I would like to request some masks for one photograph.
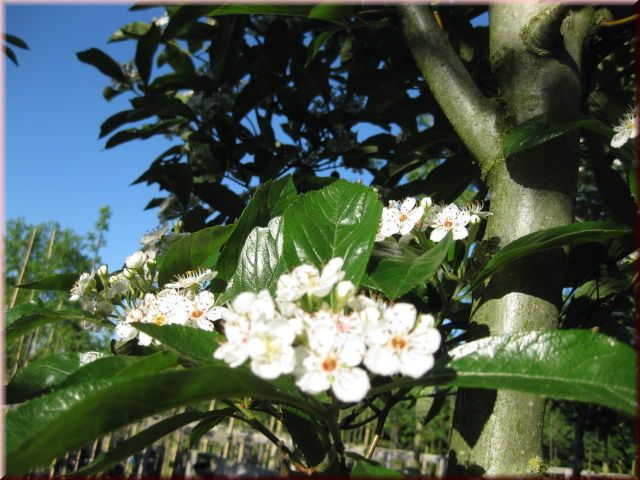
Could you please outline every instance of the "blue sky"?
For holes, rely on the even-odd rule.
[[[108,150],[104,150],[104,140],[98,140],[99,126],[109,116],[129,106],[125,98],[117,98],[108,103],[102,96],[102,89],[108,85],[108,79],[94,68],[77,60],[75,53],[93,47],[102,49],[120,62],[128,61],[134,54],[134,42],[107,44],[109,36],[125,23],[162,16],[162,8],[130,12],[126,4],[103,6],[12,5],[5,7],[5,30],[29,43],[30,51],[16,50],[20,66],[5,61],[5,220],[21,216],[33,223],[55,220],[81,234],[90,230],[97,219],[100,206],[109,204],[113,213],[107,238],[108,246],[103,252],[103,260],[113,268],[120,267],[126,255],[137,249],[139,237],[157,224],[155,210],[143,211],[145,206],[159,189],[143,185],[129,186],[170,143],[162,138],[130,143]]]

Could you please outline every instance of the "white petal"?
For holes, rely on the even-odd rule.
[[[628,136],[626,132],[622,131],[616,134],[615,134],[611,141],[611,146],[614,148],[619,148],[623,146],[627,141],[628,140]]]
[[[316,394],[328,390],[331,385],[327,374],[321,371],[309,371],[304,374],[296,381],[296,385],[303,391],[312,394]]]
[[[400,368],[400,362],[393,349],[386,347],[373,347],[368,350],[364,359],[364,365],[373,373],[385,376],[388,376],[399,372]]]
[[[336,397],[341,401],[347,403],[357,402],[363,399],[366,395],[370,388],[370,382],[367,373],[363,370],[359,368],[341,369],[336,376],[332,386],[332,390]]]
[[[352,335],[346,335],[342,337],[341,344],[338,351],[338,358],[340,363],[349,367],[353,367],[361,363],[366,349],[366,345],[360,336]]]
[[[417,313],[415,306],[410,303],[397,303],[391,307],[386,309],[384,313],[385,327],[393,334],[402,334],[407,333],[414,327]]]
[[[468,236],[468,232],[467,229],[461,226],[457,226],[452,229],[453,233],[453,238],[454,240],[458,240],[466,238]]]
[[[423,331],[414,332],[411,336],[409,342],[409,349],[421,352],[427,354],[431,354],[436,352],[440,346],[441,342],[441,333],[436,329],[430,328]]]
[[[445,236],[448,230],[439,226],[432,231],[430,235],[430,239],[434,242],[440,242]]]
[[[432,368],[434,363],[434,357],[431,355],[422,355],[406,349],[401,355],[400,360],[400,370],[402,374],[415,378],[419,378]]]

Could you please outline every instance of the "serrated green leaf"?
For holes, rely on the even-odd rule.
[[[265,182],[257,189],[253,197],[239,218],[234,230],[222,251],[215,268],[218,272],[218,278],[229,280],[235,272],[241,250],[248,236],[255,227],[266,227],[271,219],[282,214],[296,197],[297,193],[291,177],[287,176],[274,181]]]
[[[62,382],[80,368],[104,356],[101,352],[72,352],[70,353],[57,353],[40,358],[30,363],[25,367],[17,371],[15,375],[6,387],[6,397],[7,403],[18,403],[43,393]]]
[[[216,365],[185,370],[176,370],[140,376],[118,378],[79,384],[27,402],[7,414],[5,426],[6,430],[7,474],[12,475],[22,474],[33,468],[45,465],[54,458],[108,432],[133,422],[168,409],[216,398],[251,396],[262,399],[287,404],[313,414],[306,402],[282,392],[273,385],[242,370]]]
[[[95,67],[104,74],[122,83],[127,83],[127,79],[118,63],[116,62],[109,56],[100,50],[95,48],[92,48],[75,54],[81,62],[89,64]]]
[[[284,260],[282,255],[283,247],[282,217],[278,216],[272,219],[266,227],[255,227],[247,238],[240,254],[237,270],[232,280],[232,289],[235,294],[246,291],[257,293],[265,288],[275,293],[278,277],[286,271]],[[234,297],[226,296],[229,300]]]
[[[358,285],[363,275],[371,252],[381,216],[382,206],[376,194],[366,186],[339,180],[326,187],[300,196],[284,213],[284,258],[288,268],[292,269],[301,264],[310,263],[320,267],[333,258],[342,257],[344,261],[345,278]]]
[[[64,273],[60,274],[56,274],[45,277],[35,281],[23,284],[17,285],[18,288],[41,290],[64,291],[69,291],[81,274],[79,273]]]
[[[577,401],[603,405],[633,417],[637,410],[636,387],[636,353],[631,347],[605,335],[586,330],[554,330],[492,336],[465,344],[450,351],[449,356],[438,359],[435,368],[420,379],[403,378],[380,387],[374,387],[370,393],[378,393],[416,385],[446,385],[462,387],[511,390],[558,399]]]
[[[453,241],[450,231],[442,241],[426,252],[418,256],[405,255],[393,258],[383,258],[376,265],[374,271],[369,274],[369,278],[375,288],[380,290],[393,300],[405,294],[418,285],[422,284],[435,274],[446,256],[450,246]]]
[[[530,119],[517,126],[506,135],[503,142],[503,153],[505,157],[515,154],[534,147],[566,133],[577,128],[585,129],[609,138],[613,137],[613,132],[611,128],[604,125],[601,121],[583,114],[580,114],[570,118],[563,118],[559,119],[551,117],[545,114]]]
[[[630,226],[610,221],[590,221],[545,229],[526,235],[513,241],[500,250],[490,259],[476,276],[468,290],[472,290],[476,288],[497,269],[511,262],[527,255],[559,247],[590,242],[601,242],[631,234],[633,230]]]
[[[234,225],[209,227],[191,234],[172,243],[159,262],[158,269],[158,283],[162,286],[173,279],[177,275],[199,268],[212,268],[218,259],[222,248],[230,237],[234,229]]]

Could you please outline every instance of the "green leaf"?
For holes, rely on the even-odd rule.
[[[236,272],[232,280],[232,289],[235,294],[247,291],[257,293],[266,288],[274,294],[279,276],[284,273],[286,269],[282,253],[283,248],[282,217],[274,217],[266,227],[257,227],[249,234],[241,252]],[[229,299],[234,298],[226,295]]]
[[[218,365],[184,370],[176,370],[140,376],[118,378],[79,384],[30,401],[17,407],[6,415],[6,442],[7,474],[20,475],[31,469],[48,464],[51,460],[108,432],[133,422],[168,409],[216,398],[224,398],[250,396],[264,400],[288,404],[312,413],[306,402],[280,391],[273,385],[243,370]]]
[[[151,25],[147,23],[138,21],[127,24],[112,34],[107,43],[111,43],[129,39],[137,39],[142,36],[150,29]]]
[[[58,387],[65,388],[74,385],[80,384],[84,382],[95,382],[116,377],[119,372],[145,358],[146,357],[122,355],[110,355],[98,359],[80,368],[67,377]]]
[[[305,65],[306,68],[312,61],[318,53],[322,47],[338,30],[329,30],[319,34],[313,38],[309,45],[307,49],[307,59]]]
[[[216,16],[236,14],[245,15],[275,15],[298,16],[307,16],[312,8],[306,6],[284,5],[249,4],[230,4],[214,7],[213,7],[207,15],[210,16]]]
[[[218,364],[221,362],[214,359],[213,354],[219,345],[225,339],[222,335],[216,332],[210,332],[203,330],[181,325],[166,325],[160,326],[148,323],[134,323],[135,328],[149,335],[160,342],[165,346],[177,352],[183,356],[199,364]]]
[[[138,357],[138,360],[118,371],[116,375],[120,376],[143,375],[158,372],[174,366],[177,364],[178,357],[174,352],[160,351],[150,355]]]
[[[143,36],[138,40],[135,57],[135,63],[139,73],[140,77],[145,84],[148,84],[153,62],[153,58],[158,48],[162,33],[159,27],[153,24]]]
[[[451,386],[511,390],[558,399],[578,401],[603,405],[633,417],[637,412],[636,387],[636,352],[629,346],[610,337],[587,330],[555,330],[551,331],[537,331],[488,337],[462,345],[449,352],[450,358],[443,357],[438,360],[434,369],[418,381],[406,378],[372,389],[370,395],[413,385],[432,385],[447,384]]]
[[[601,242],[631,234],[634,230],[630,226],[610,221],[590,221],[545,229],[526,235],[513,241],[500,250],[489,260],[475,278],[469,289],[473,290],[478,286],[497,269],[511,262],[527,255],[558,247],[589,242]]]
[[[42,290],[69,291],[80,276],[80,273],[63,273],[61,274],[56,274],[45,277],[35,281],[23,284],[17,285],[18,288]]]
[[[175,118],[155,122],[157,123],[146,124],[139,128],[132,128],[119,131],[107,140],[104,148],[109,149],[126,142],[136,139],[146,139],[158,134],[165,133],[173,127],[187,123],[187,120],[183,118]]]
[[[308,18],[331,21],[337,23],[342,24],[346,23],[341,19],[343,19],[352,15],[356,12],[356,7],[348,5],[343,5],[326,3],[322,3],[313,7],[309,13]]]
[[[327,187],[301,195],[284,213],[284,259],[290,269],[304,263],[310,263],[320,267],[334,257],[342,257],[344,261],[343,269],[346,274],[345,278],[358,285],[363,275],[372,249],[382,210],[382,206],[375,193],[367,187],[342,180],[338,180]]]
[[[4,37],[5,41],[17,47],[22,49],[29,50],[29,48],[26,42],[20,38],[16,36],[6,33],[4,33]]]
[[[349,451],[348,455],[357,459],[357,460],[350,474],[350,477],[355,478],[386,477],[395,478],[404,477],[401,473],[387,468],[374,461],[368,459],[367,458]]]
[[[43,393],[62,382],[81,367],[101,358],[104,354],[97,352],[75,352],[71,353],[57,353],[37,359],[18,371],[6,387],[6,395],[7,403],[18,403]]]
[[[234,229],[233,225],[209,227],[191,234],[174,242],[159,261],[158,270],[158,281],[161,287],[178,275],[199,268],[210,268],[214,266],[220,254],[220,250],[230,237]]]
[[[377,264],[374,271],[368,275],[374,287],[382,291],[392,300],[405,294],[418,285],[422,284],[435,274],[447,255],[449,247],[453,242],[450,231],[442,241],[426,252],[418,256],[405,255],[393,258],[383,258]]]
[[[103,326],[113,326],[112,324],[101,317],[95,316],[83,310],[69,309],[54,310],[40,305],[28,304],[30,306],[23,308],[16,307],[7,311],[5,327],[5,341],[8,342],[37,328],[50,323],[67,320],[77,320],[88,321],[99,324]]]
[[[503,142],[503,154],[506,157],[534,147],[566,133],[574,129],[579,128],[585,129],[609,138],[613,137],[613,131],[600,121],[592,117],[586,115],[580,114],[570,118],[561,118],[561,119],[550,117],[546,114],[532,118],[517,126],[506,135]]]
[[[307,466],[316,466],[325,458],[326,454],[325,448],[320,439],[315,422],[305,413],[295,409],[287,407],[282,407],[282,421],[286,429],[290,434],[295,446],[302,452],[307,462]]]
[[[89,64],[95,67],[104,74],[122,83],[127,83],[127,79],[118,63],[116,62],[109,56],[100,50],[95,48],[92,48],[75,54],[81,62]]]
[[[150,427],[119,444],[107,452],[100,455],[91,463],[74,472],[74,475],[91,475],[103,472],[145,448],[166,435],[190,423],[203,419],[208,421],[217,420],[219,421],[225,417],[221,414],[216,415],[211,412],[203,412],[196,411],[192,412],[187,412],[159,421]]]
[[[282,214],[285,210],[296,197],[297,193],[291,177],[287,176],[274,181],[265,182],[257,189],[252,199],[242,213],[233,232],[222,251],[215,268],[219,272],[217,277],[228,281],[235,272],[241,251],[248,236],[255,227],[266,227],[271,219]]]

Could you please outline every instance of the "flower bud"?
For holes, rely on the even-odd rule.
[[[141,270],[147,258],[144,252],[141,251],[137,251],[132,254],[128,256],[125,262],[126,267],[133,270]]]

